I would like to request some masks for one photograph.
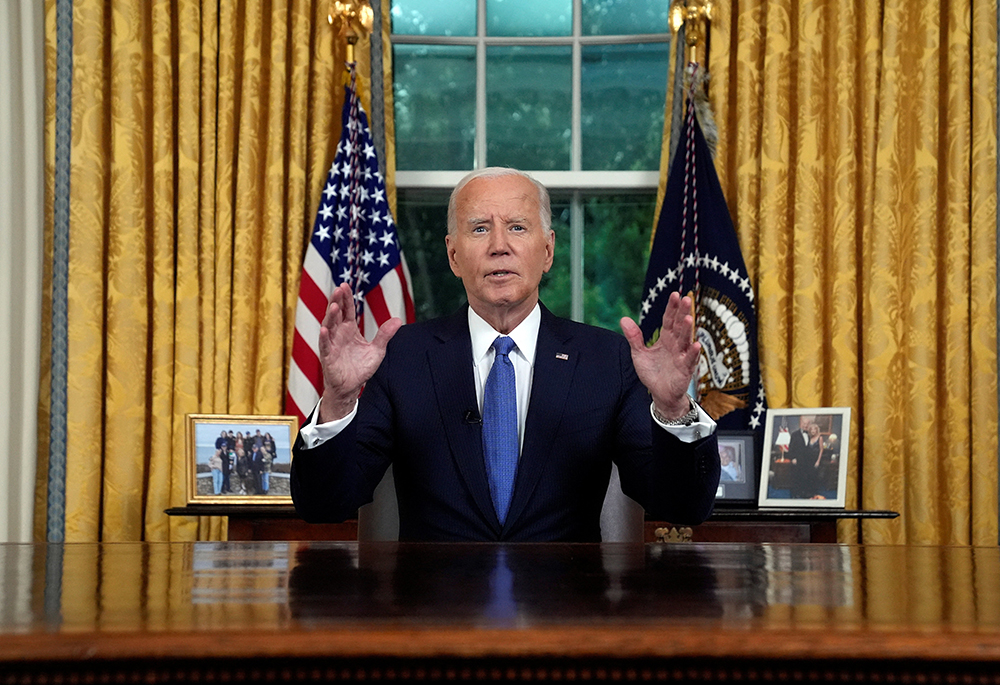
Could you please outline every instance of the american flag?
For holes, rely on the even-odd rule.
[[[350,86],[345,88],[345,101],[342,116],[342,133],[319,205],[310,242],[306,251],[298,301],[286,406],[286,413],[297,416],[301,425],[317,403],[324,386],[318,346],[320,328],[330,296],[337,285],[347,281],[354,292],[359,327],[365,338],[372,339],[381,323],[395,316],[410,324],[415,318],[409,275],[399,244],[395,225],[389,209],[383,175],[380,170],[366,115],[359,104],[353,70]]]

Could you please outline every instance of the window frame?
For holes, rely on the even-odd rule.
[[[595,171],[582,169],[582,48],[591,45],[623,45],[653,43],[671,44],[671,33],[590,36],[582,34],[582,0],[572,0],[572,34],[567,36],[523,37],[487,35],[486,0],[477,0],[476,36],[458,36],[390,34],[391,45],[451,45],[472,46],[476,47],[476,97],[475,110],[474,169],[487,167],[486,62],[487,46],[571,46],[572,64],[570,169],[557,171],[524,170],[550,190],[570,197],[570,258],[571,318],[581,322],[584,318],[584,195],[625,191],[633,192],[656,191],[660,175],[659,170],[635,171]],[[435,189],[451,190],[469,170],[397,170],[394,175],[397,188],[406,190]],[[663,74],[665,84],[669,84],[668,73]]]

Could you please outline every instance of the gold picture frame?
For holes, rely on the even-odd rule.
[[[294,416],[233,415],[212,414],[187,414],[186,426],[187,504],[291,504],[290,484],[291,448],[298,433],[297,420]]]

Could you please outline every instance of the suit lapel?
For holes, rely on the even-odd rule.
[[[489,490],[483,453],[481,423],[475,386],[470,334],[468,328],[467,310],[464,306],[454,315],[448,318],[437,336],[439,344],[427,350],[439,412],[443,419],[448,442],[455,464],[484,519],[499,533],[500,527]],[[471,410],[471,420],[465,418]]]
[[[565,409],[572,381],[579,359],[579,351],[572,343],[572,335],[559,319],[542,306],[542,318],[538,336],[532,382],[531,394],[525,428],[525,433],[512,501],[506,527],[510,527],[524,511],[541,476]]]

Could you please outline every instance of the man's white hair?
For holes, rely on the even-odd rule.
[[[448,233],[453,236],[457,230],[456,199],[460,191],[471,181],[478,178],[496,178],[506,176],[520,176],[530,181],[538,189],[539,197],[538,196],[541,225],[547,235],[550,231],[552,219],[550,198],[545,186],[526,173],[516,169],[505,167],[485,167],[471,172],[461,179],[454,189],[450,197],[447,217]]]

